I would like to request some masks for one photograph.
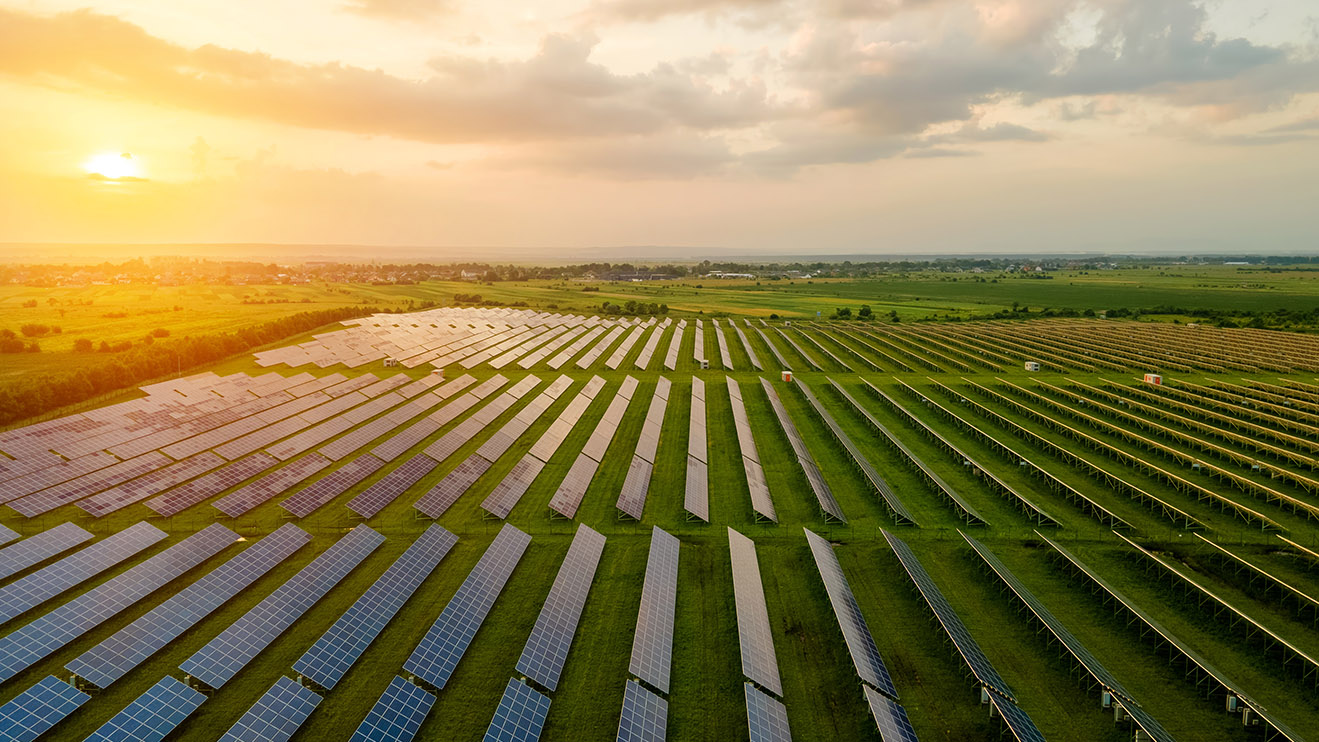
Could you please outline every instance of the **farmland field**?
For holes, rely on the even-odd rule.
[[[0,524],[27,536],[71,520],[101,538],[145,519],[168,532],[170,545],[219,521],[251,542],[293,521],[312,541],[57,724],[46,737],[81,740],[180,665],[360,522],[385,536],[385,542],[176,728],[170,739],[214,739],[237,720],[433,521],[459,536],[457,544],[299,729],[294,740],[348,739],[507,522],[532,539],[459,665],[420,728],[419,739],[482,738],[580,524],[607,537],[559,684],[553,689],[542,740],[608,740],[616,734],[653,526],[681,540],[666,735],[670,740],[744,740],[748,734],[728,527],[754,541],[787,716],[796,740],[880,740],[803,528],[828,538],[920,740],[998,740],[1002,723],[981,703],[980,690],[883,534],[905,541],[1031,720],[1048,740],[1124,740],[1133,737],[1088,681],[963,538],[965,532],[989,550],[1169,734],[1178,740],[1253,740],[1264,735],[1225,710],[1223,687],[1189,678],[1186,666],[1067,567],[1055,544],[1074,556],[1251,699],[1291,739],[1315,738],[1319,717],[1316,615],[1319,565],[1303,548],[1319,549],[1318,357],[1307,335],[1079,319],[1002,323],[761,323],[771,313],[800,319],[867,302],[877,313],[978,315],[1021,304],[1078,308],[1212,304],[1222,296],[1263,308],[1319,303],[1312,281],[1277,280],[1261,290],[1228,286],[1236,272],[1223,267],[1183,278],[1133,271],[968,284],[931,275],[860,282],[602,286],[598,293],[554,285],[355,287],[347,304],[376,300],[382,308],[464,292],[584,314],[590,304],[631,299],[668,303],[672,312],[643,370],[644,336],[609,368],[621,332],[594,361],[577,366],[595,340],[529,364],[492,367],[495,355],[464,368],[460,353],[430,358],[453,378],[508,379],[484,404],[529,376],[539,383],[365,520],[344,505],[471,418],[480,405],[451,418],[369,476],[298,519],[279,506],[285,493],[230,519],[212,505],[243,485],[236,483],[171,517],[160,517],[140,499],[98,518],[70,503],[27,517],[6,506]],[[394,351],[334,356],[362,346],[325,341],[323,360],[290,367],[276,351],[229,360],[210,369],[216,374],[427,378],[432,365],[385,366]],[[249,545],[227,550],[0,684],[0,704],[10,701],[47,675],[70,679],[65,664]],[[412,505],[472,455],[561,375],[571,382],[438,519],[422,518]],[[483,503],[594,376],[604,384],[505,520],[490,516]],[[549,503],[629,375],[639,382],[573,518],[551,517]],[[660,377],[672,381],[641,519],[621,517],[617,506]],[[685,510],[693,378],[705,381],[709,522]],[[187,295],[200,314],[179,332],[213,331],[303,303],[245,306],[217,290]],[[755,517],[727,380],[737,381],[778,522]],[[760,381],[768,378],[847,521],[827,518]],[[861,473],[804,391],[809,391],[906,508],[905,524]],[[7,635],[164,547],[135,556],[4,624]],[[333,303],[336,294],[309,287],[244,287],[260,294]],[[412,318],[400,314],[375,324],[379,347],[397,348]],[[732,369],[724,369],[711,315],[735,315],[748,343],[721,321]],[[1201,584],[1206,592],[1184,591],[1171,571],[1121,537],[1128,538]],[[936,491],[913,458],[975,511],[972,519]],[[109,331],[70,310],[64,334]],[[692,326],[702,314],[708,370],[699,367]],[[679,319],[687,320],[671,370],[662,366]],[[183,294],[137,298],[139,306],[172,306]],[[115,288],[93,306],[132,306]],[[1268,636],[1232,617],[1219,599],[1268,630]],[[396,425],[360,446],[362,456],[402,428]],[[1223,548],[1268,576],[1245,577]],[[2,306],[39,298],[8,288]],[[370,423],[364,419],[326,439],[331,444]],[[1140,382],[1142,372],[1163,373],[1158,387]],[[1024,359],[1045,364],[1037,374],[1021,370]],[[780,356],[796,377],[780,380]],[[333,462],[316,480],[340,468],[351,456]],[[142,327],[169,315],[143,313]],[[0,590],[40,567],[0,581]]]

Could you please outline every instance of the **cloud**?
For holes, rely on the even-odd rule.
[[[1288,124],[1276,126],[1265,130],[1266,133],[1279,133],[1300,132],[1319,131],[1319,116],[1293,121]]]
[[[903,153],[903,157],[910,158],[932,158],[955,157],[965,157],[978,155],[981,153],[971,150],[961,150],[942,148],[930,148],[928,149],[916,149]]]
[[[0,73],[37,83],[81,87],[99,94],[171,105],[229,117],[267,120],[294,126],[387,136],[436,143],[507,142],[653,134],[680,128],[703,130],[751,125],[780,115],[762,83],[754,79],[732,81],[719,90],[672,65],[663,64],[646,73],[620,76],[589,59],[597,39],[589,36],[548,35],[534,57],[511,62],[451,56],[432,60],[433,76],[420,80],[405,79],[374,70],[338,64],[303,65],[261,54],[210,46],[188,49],[152,36],[130,23],[86,10],[44,17],[0,9]]]
[[[452,3],[447,0],[348,0],[342,7],[346,10],[363,16],[385,20],[414,22],[430,20],[453,13]]]
[[[779,9],[785,4],[783,0],[600,0],[592,5],[585,13],[589,18],[607,22],[654,22],[670,16],[701,14],[714,16],[745,11],[762,11]]]

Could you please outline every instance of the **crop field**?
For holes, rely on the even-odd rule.
[[[543,740],[616,740],[628,686],[667,704],[658,740],[764,740],[748,721],[749,697],[784,711],[793,741],[884,740],[867,699],[890,698],[920,740],[1044,739],[1084,742],[1133,740],[1136,720],[1157,740],[1319,739],[1319,398],[1319,338],[1279,332],[1086,319],[904,324],[768,320],[769,309],[802,317],[864,297],[847,282],[703,288],[688,308],[678,286],[576,292],[590,303],[652,295],[675,310],[667,319],[557,317],[534,311],[541,302],[570,306],[555,287],[479,287],[482,294],[528,301],[530,309],[443,309],[358,320],[115,399],[103,410],[0,433],[0,525],[14,533],[0,557],[0,738],[78,740],[94,735],[165,678],[201,692],[150,739],[219,739],[274,687],[298,687],[304,706],[272,740],[375,739],[358,726],[407,716],[380,701],[389,688],[430,705],[403,739],[482,740],[508,687],[535,694],[549,708],[520,707]],[[320,681],[304,656],[417,542],[441,536],[456,537],[401,595],[396,612],[354,644],[337,683]],[[224,565],[294,527],[306,540],[226,594],[190,611],[168,635],[99,682],[95,648],[142,641],[151,611]],[[96,622],[67,617],[137,579],[139,566],[219,525],[234,535]],[[145,521],[165,536],[74,579],[65,561]],[[981,313],[1012,295],[979,283],[947,293],[948,310]],[[571,647],[550,659],[552,682],[525,660],[551,617]],[[896,306],[940,305],[940,280],[885,282]],[[24,545],[70,523],[91,535],[76,545],[24,558]],[[666,681],[631,661],[640,627],[654,638]],[[87,694],[41,722],[24,715],[47,692]],[[828,568],[831,553],[861,614],[861,635]],[[676,580],[665,584],[658,550],[677,538]],[[479,603],[479,582],[492,603],[453,622],[457,606]],[[400,287],[379,293],[382,310],[413,295]],[[871,636],[883,673],[877,682],[862,634]],[[66,632],[58,642],[31,652],[52,625]],[[638,620],[657,604],[673,623]],[[594,563],[591,532],[604,538]]]

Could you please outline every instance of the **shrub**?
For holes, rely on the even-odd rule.
[[[94,348],[91,340],[86,338],[78,338],[74,344],[74,350],[78,352],[92,352]]]

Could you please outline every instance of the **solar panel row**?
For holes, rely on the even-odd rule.
[[[458,537],[437,524],[432,524],[292,666],[295,672],[328,690],[334,687],[458,541]]]
[[[9,507],[26,517],[31,518],[160,468],[171,463],[171,458],[153,451],[48,488],[8,503]]]
[[[571,519],[574,516],[600,463],[585,453],[580,453],[563,479],[550,501],[549,506],[555,513]]]
[[[388,506],[400,495],[432,471],[439,463],[425,454],[417,454],[391,471],[347,503],[348,509],[363,518],[370,518]]]
[[[0,639],[0,683],[61,648],[179,576],[213,556],[238,539],[237,535],[220,524],[213,524],[27,624]]]
[[[105,571],[166,538],[167,534],[144,521],[127,528],[5,586],[0,591],[0,624],[9,621],[48,600]]]
[[[106,451],[95,451],[89,454],[70,460],[60,459],[58,463],[38,469],[23,475],[0,482],[0,503],[7,502],[90,473],[116,463],[120,460]]]
[[[666,736],[668,703],[662,697],[647,689],[635,680],[628,680],[625,685],[625,691],[616,742],[664,742]]]
[[[314,453],[290,463],[238,489],[213,503],[214,507],[224,514],[235,518],[247,512],[294,487],[330,465],[332,461],[318,453]]]
[[[146,691],[88,737],[84,742],[159,742],[201,705],[207,698],[202,692],[191,688],[178,679],[167,676]]]
[[[718,348],[720,356],[720,362],[724,369],[729,370],[733,370],[733,365],[726,337],[720,325],[719,320],[713,318],[712,322],[714,329]]]
[[[484,742],[536,742],[540,737],[551,702],[550,698],[540,693],[517,679],[510,679],[484,737]]]
[[[0,550],[0,580],[5,579],[47,559],[85,542],[94,536],[71,522],[66,522]]]
[[[67,683],[52,676],[48,676],[0,707],[0,738],[8,742],[31,742],[86,702],[91,697],[77,690]]]
[[[606,367],[612,370],[616,370],[622,363],[631,349],[645,331],[645,326],[638,325],[632,328],[624,339],[606,361]]]
[[[499,533],[405,663],[404,669],[435,688],[444,687],[529,544],[532,537],[509,524],[504,524]]]
[[[147,501],[146,506],[162,516],[168,517],[183,511],[268,470],[279,463],[274,457],[260,452],[227,464],[216,470],[178,486]]]
[[[657,527],[653,527],[636,628],[629,666],[629,673],[665,693],[669,692],[680,544],[677,538]]]
[[[757,371],[764,371],[761,363],[744,332],[734,321],[730,320],[729,323],[739,338],[753,368]]]
[[[364,453],[344,464],[339,468],[282,501],[280,507],[298,517],[305,517],[360,482],[385,465],[384,461],[369,453]]]
[[[550,691],[555,690],[575,634],[576,627],[587,598],[605,543],[605,536],[581,524],[576,533],[516,666],[516,670]]]
[[[339,460],[357,451],[376,439],[389,432],[398,430],[403,424],[431,410],[476,382],[474,377],[465,374],[417,398],[321,447],[320,453],[333,460]],[[422,434],[413,444],[426,436]],[[425,418],[414,425],[422,425]],[[399,394],[406,391],[406,386]],[[403,450],[412,446],[408,445]]]
[[[509,382],[503,375],[496,374],[419,421],[400,431],[372,449],[373,454],[387,461],[391,461],[473,407],[482,399]]]
[[[269,690],[220,737],[220,742],[287,742],[321,702],[321,696],[282,675]]]
[[[352,736],[350,742],[407,742],[413,739],[436,700],[434,695],[399,676],[395,676]]]
[[[359,525],[223,631],[179,666],[183,672],[212,688],[219,689],[297,620],[381,544],[385,538],[365,525]]]
[[[546,464],[528,453],[519,460],[505,477],[492,491],[482,503],[481,507],[496,518],[506,518],[543,469]]]
[[[740,387],[734,379],[727,378],[731,409],[734,417],[736,436],[738,441],[745,475],[753,508],[757,515],[777,523],[777,514],[760,464],[759,455],[752,433]]]
[[[684,506],[687,512],[708,523],[709,517],[709,499],[705,383],[698,377],[693,376],[689,425],[688,455],[684,496]]]
[[[749,735],[750,742],[791,742],[792,738],[787,717],[786,708],[781,702],[757,688],[751,683],[744,683],[744,690],[747,704]]]
[[[451,471],[413,505],[416,510],[431,518],[438,518],[462,496],[492,465],[488,460],[474,454],[466,459]]]
[[[67,664],[65,668],[84,681],[100,688],[108,687],[268,572],[311,540],[311,535],[292,524],[285,524],[238,554]]]
[[[225,464],[224,459],[211,452],[204,452],[155,470],[142,476],[76,502],[78,507],[94,517],[98,518],[150,497]]]
[[[831,518],[845,523],[846,519],[829,486],[825,481],[813,457],[773,386],[767,379],[761,378],[762,385],[780,424],[787,436],[802,470],[817,499],[819,505],[827,520]]]
[[[686,320],[680,320],[670,341],[664,362],[664,367],[671,371],[675,371],[682,340],[686,327]]]
[[[730,527],[728,531],[735,600],[743,674],[758,685],[782,697],[782,688],[761,577],[754,542]]]

